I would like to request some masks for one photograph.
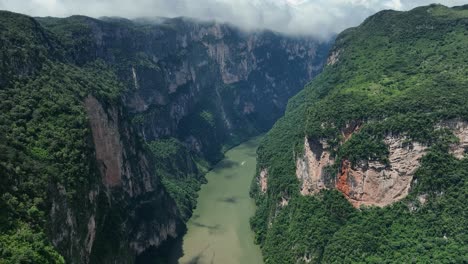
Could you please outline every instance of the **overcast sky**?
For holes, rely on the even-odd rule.
[[[408,10],[416,6],[429,4],[435,1],[448,6],[467,4],[468,0],[318,0],[0,0],[0,9],[22,13],[34,16],[55,16],[62,17],[77,14],[86,15],[94,17],[107,16],[119,16],[128,18],[162,16],[167,17],[184,16],[207,20],[214,20],[231,23],[245,29],[260,29],[265,28],[289,34],[306,34],[324,38],[341,31],[346,28],[358,25],[368,16],[383,9]]]

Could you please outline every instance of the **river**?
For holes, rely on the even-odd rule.
[[[263,263],[259,246],[254,244],[254,235],[250,228],[249,221],[255,210],[254,202],[249,196],[250,185],[255,174],[256,166],[256,150],[261,137],[256,137],[228,151],[225,155],[225,159],[218,163],[213,170],[206,175],[208,183],[202,186],[197,201],[197,207],[187,225],[188,229],[187,233],[184,237],[182,247],[183,255],[178,261],[182,264],[212,264],[234,264],[245,263],[252,264]]]

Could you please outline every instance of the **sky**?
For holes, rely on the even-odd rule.
[[[378,11],[386,9],[403,10],[408,10],[421,5],[426,5],[434,2],[450,6],[468,4],[468,0],[0,0],[0,10],[6,10],[36,16],[49,16],[64,17],[77,14],[94,17],[109,16],[118,16],[128,18],[161,16],[168,17],[186,16],[203,20],[215,20],[221,22],[228,22],[246,30],[268,29],[287,34],[296,35],[310,35],[324,39],[349,27],[358,25],[368,16]]]

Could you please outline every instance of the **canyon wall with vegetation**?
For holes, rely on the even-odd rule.
[[[203,181],[203,175],[212,164],[222,158],[224,151],[250,137],[268,130],[285,109],[287,99],[321,71],[328,49],[328,43],[320,43],[309,37],[289,37],[266,31],[246,33],[226,24],[201,22],[183,18],[129,20],[117,18],[96,19],[80,16],[65,18],[33,18],[1,10],[0,18],[0,175],[0,258],[8,263],[134,263],[137,257],[149,250],[157,252],[159,246],[183,233],[196,201],[196,192]]]
[[[250,222],[256,233],[256,241],[261,245],[266,263],[373,263],[452,262],[461,263],[467,261],[466,226],[468,222],[465,214],[468,210],[465,198],[468,193],[466,146],[468,106],[468,5],[450,8],[439,5],[429,5],[405,12],[383,11],[368,18],[359,27],[347,29],[338,36],[322,73],[290,100],[285,114],[265,136],[258,150],[258,171],[251,192],[257,203],[257,212]]]

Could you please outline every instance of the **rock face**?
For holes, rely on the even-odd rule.
[[[86,29],[74,34],[85,34],[87,48],[73,46],[73,50],[93,50],[87,54],[79,54],[80,63],[101,59],[117,66],[118,76],[129,88],[125,97],[126,105],[133,116],[138,117],[135,123],[146,140],[153,140],[163,137],[175,137],[186,144],[192,151],[212,161],[220,158],[223,145],[234,145],[251,136],[268,130],[284,112],[288,99],[320,72],[327,56],[329,43],[320,43],[310,37],[289,37],[266,31],[246,33],[225,24],[196,22],[185,18],[167,19],[157,23],[143,20],[133,21],[118,19],[97,20],[77,16],[64,19],[38,19],[51,30],[79,21]]]
[[[300,193],[303,195],[309,195],[318,193],[322,189],[326,188],[325,169],[326,167],[334,164],[333,158],[331,158],[325,142],[310,141],[306,136],[304,142],[304,155],[296,159],[296,177],[301,181]]]
[[[120,140],[117,115],[116,111],[111,111],[111,117],[108,117],[104,110],[97,100],[93,96],[88,96],[85,100],[84,105],[89,118],[93,136],[93,140],[95,144],[96,158],[101,168],[101,172],[103,176],[103,182],[106,187],[113,187],[121,185],[121,176],[122,172],[121,169],[123,154],[123,149]]]
[[[353,206],[358,208],[362,205],[373,206],[385,206],[402,199],[407,196],[410,189],[414,173],[420,166],[419,160],[425,153],[427,147],[416,142],[407,142],[407,138],[400,136],[387,136],[384,140],[389,150],[388,165],[378,161],[362,161],[357,164],[353,164],[347,159],[342,160],[338,173],[325,170],[335,163],[334,157],[331,157],[329,147],[325,140],[310,139],[305,136],[304,143],[304,154],[296,159],[296,175],[301,183],[300,190],[301,195],[310,195],[317,194],[320,190],[334,188],[343,193]],[[354,121],[347,124],[341,132],[342,139],[341,144],[349,140],[359,130],[363,123]],[[465,125],[460,123],[441,125],[455,130],[455,134],[460,138],[463,138]],[[463,142],[452,147],[454,152],[459,152]]]
[[[357,208],[362,205],[375,206],[386,206],[406,197],[410,189],[414,174],[420,165],[419,161],[426,152],[427,147],[417,142],[408,142],[405,137],[387,136],[384,141],[389,149],[388,165],[377,161],[363,161],[357,164],[352,164],[347,160],[342,160],[338,174],[332,176],[334,184],[326,179],[324,168],[334,164],[334,160],[327,149],[327,145],[325,141],[318,142],[305,137],[304,150],[304,155],[296,159],[296,176],[301,181],[300,194],[305,195],[317,194],[320,190],[332,187],[342,192],[349,201]],[[460,141],[451,145],[450,152],[458,159],[462,159],[468,148],[468,123],[458,120],[442,121],[436,129],[450,129]],[[342,132],[343,141],[345,142],[360,128],[360,124],[354,123],[348,125]]]
[[[457,159],[462,159],[465,155],[467,153],[468,147],[468,123],[464,121],[456,120],[451,120],[443,122],[436,127],[440,129],[442,128],[451,130],[457,138],[459,142],[457,143],[452,144],[450,148],[450,153],[454,155]]]
[[[260,187],[261,192],[264,194],[267,192],[268,176],[268,171],[265,167],[264,169],[262,169],[259,176],[258,183]]]
[[[103,190],[108,195],[112,194],[109,206],[111,210],[115,207],[125,208],[124,214],[120,216],[122,223],[116,224],[121,227],[112,232],[120,232],[123,239],[120,243],[120,247],[128,250],[124,255],[137,255],[152,246],[158,246],[169,237],[175,238],[178,234],[182,225],[179,218],[176,205],[168,196],[163,188],[159,178],[155,177],[154,170],[148,158],[137,141],[136,133],[123,117],[122,110],[117,106],[113,105],[105,111],[103,106],[94,97],[88,96],[85,100],[85,105],[90,121],[96,153],[96,158],[99,163],[102,181],[107,190]],[[106,259],[107,262],[112,262],[109,258],[118,261],[122,257],[111,251],[114,256]],[[93,226],[91,219],[88,226]]]
[[[378,161],[364,161],[357,164],[351,164],[351,162],[345,159],[341,161],[341,165],[338,174],[334,175],[325,171],[326,167],[334,164],[334,160],[330,155],[325,142],[315,142],[305,138],[304,149],[304,156],[297,159],[296,164],[296,175],[301,183],[300,191],[302,195],[310,195],[317,194],[320,190],[328,188],[335,188],[344,194],[347,199],[357,208],[362,205],[375,206],[385,206],[402,199],[407,196],[410,189],[414,173],[420,166],[419,160],[425,153],[427,147],[416,142],[407,143],[404,137],[387,136],[384,141],[389,149],[388,165]],[[351,135],[347,135],[344,139],[348,139]]]
[[[90,187],[83,200],[82,208],[76,208],[67,201],[65,188],[59,185],[56,191],[51,192],[52,204],[50,215],[50,232],[53,243],[70,262],[83,263],[131,263],[136,256],[152,246],[157,247],[167,239],[177,237],[183,227],[176,205],[163,188],[159,178],[154,175],[154,168],[139,144],[135,132],[122,115],[122,108],[115,104],[106,108],[94,96],[87,96],[83,102],[88,116],[92,134],[97,164],[99,180]]]
[[[336,50],[334,51],[333,51],[330,55],[327,60],[327,65],[332,65],[336,64],[339,60],[339,56],[342,51],[343,50]]]
[[[272,32],[243,32],[228,25],[193,21],[184,18],[166,19],[157,22],[146,20],[104,19],[100,20],[79,16],[66,18],[30,18],[35,26],[46,32],[38,35],[50,37],[45,43],[53,46],[43,48],[53,54],[43,60],[56,60],[80,69],[102,64],[116,76],[116,82],[127,88],[111,102],[98,96],[83,95],[83,106],[88,118],[92,140],[87,138],[95,156],[86,158],[96,165],[96,170],[90,173],[91,182],[83,191],[82,204],[78,207],[66,199],[67,191],[63,185],[51,186],[50,197],[52,206],[48,233],[54,245],[67,261],[74,263],[132,263],[141,252],[156,248],[167,239],[178,235],[183,227],[179,209],[161,184],[161,175],[156,175],[155,163],[147,153],[142,143],[160,139],[175,138],[183,144],[185,167],[178,164],[180,157],[169,157],[157,164],[168,167],[177,166],[179,177],[192,177],[198,169],[195,160],[214,162],[221,158],[223,149],[268,129],[283,113],[289,98],[321,71],[330,43],[319,43],[312,38],[283,36]],[[267,191],[267,169],[261,175],[262,193]],[[281,203],[287,205],[287,199]]]
[[[389,148],[389,165],[374,161],[369,161],[354,165],[347,160],[342,161],[340,172],[337,178],[336,184],[336,188],[343,193],[348,200],[356,207],[363,205],[385,206],[402,199],[407,196],[410,189],[414,173],[419,168],[420,164],[419,160],[425,154],[426,146],[420,144],[416,142],[405,144],[405,137],[398,137],[386,136],[385,141]]]

